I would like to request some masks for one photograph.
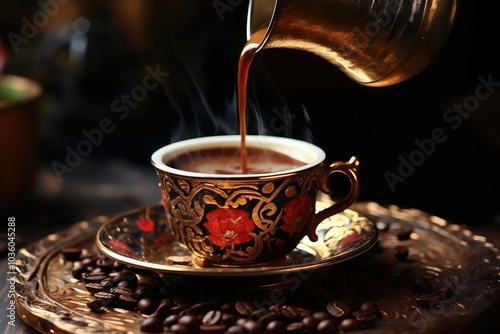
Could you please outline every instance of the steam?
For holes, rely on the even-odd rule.
[[[183,79],[180,86],[176,90],[181,92],[181,95],[171,91],[167,85],[164,85],[166,96],[174,112],[178,116],[178,120],[172,129],[172,134],[171,143],[185,139],[206,135],[210,125],[215,128],[215,134],[236,134],[237,124],[237,118],[235,94],[226,104],[225,112],[218,114],[214,112],[203,91],[190,68],[182,57],[180,57],[184,70],[187,75],[182,75]],[[187,94],[187,105],[182,105],[178,98]],[[205,123],[208,117],[210,124]],[[181,77],[181,72],[176,75]]]
[[[214,110],[203,90],[192,69],[177,50],[178,55],[182,65],[176,75],[175,89],[169,88],[168,84],[164,85],[165,93],[173,112],[178,118],[172,126],[171,142],[202,136],[239,134],[239,120],[237,102],[237,68],[234,68],[234,84],[231,94],[226,97],[222,110]],[[246,121],[248,134],[267,135],[285,137],[291,137],[311,142],[313,138],[310,128],[310,118],[303,104],[296,108],[290,108],[267,70],[258,57],[256,57],[250,70],[247,94],[247,110]],[[260,87],[264,84],[259,80],[252,80],[252,73],[258,70],[263,74],[265,84],[270,85],[272,92],[272,104],[263,107],[264,103],[269,104],[269,96],[262,96]],[[221,95],[228,91],[221,88]]]
[[[247,117],[250,118],[250,125],[253,117],[255,120],[256,128],[256,133],[260,135],[266,135],[286,137],[291,137],[309,142],[313,142],[313,136],[310,129],[311,125],[311,120],[304,104],[300,104],[300,109],[291,107],[290,104],[277,86],[259,57],[254,58],[253,70],[259,70],[263,74],[265,79],[271,86],[275,96],[274,100],[276,101],[270,110],[262,110],[258,95],[259,87],[262,83],[250,80],[249,84]],[[257,103],[253,102],[256,98]],[[253,72],[251,67],[250,72]]]

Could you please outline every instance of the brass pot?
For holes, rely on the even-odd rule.
[[[354,81],[367,86],[387,86],[401,82],[417,74],[427,66],[441,49],[450,32],[455,18],[456,0],[372,0],[250,0],[248,10],[247,39],[258,40],[260,50],[270,48],[285,48],[305,51],[318,55],[336,66]]]

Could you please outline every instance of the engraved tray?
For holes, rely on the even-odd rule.
[[[361,332],[369,334],[396,333],[441,333],[465,327],[476,317],[500,298],[500,256],[498,250],[483,237],[474,235],[463,226],[453,224],[415,209],[403,209],[393,206],[384,206],[371,202],[367,203],[356,203],[351,209],[367,217],[379,226],[380,232],[378,244],[363,255],[328,267],[323,270],[305,272],[296,276],[303,278],[303,284],[316,282],[312,276],[317,275],[334,281],[343,289],[366,289],[366,285],[377,288],[380,295],[377,301],[384,318],[372,328]],[[85,288],[84,284],[71,276],[71,263],[66,262],[60,251],[65,247],[72,246],[95,248],[96,233],[109,218],[104,216],[76,223],[67,230],[46,237],[20,250],[17,260],[16,303],[18,315],[28,324],[43,333],[140,333],[140,322],[146,317],[136,312],[115,308],[103,313],[92,313],[85,304],[92,298]],[[415,295],[404,281],[408,272],[412,273],[412,280],[421,276],[431,279],[433,284],[438,287],[452,284],[457,288],[452,295],[436,303],[435,308],[422,308]],[[405,227],[413,230],[408,239],[398,239],[393,231]],[[404,247],[410,252],[404,261],[396,259],[393,251],[399,247]]]

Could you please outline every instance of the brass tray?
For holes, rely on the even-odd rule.
[[[403,209],[393,206],[384,207],[374,203],[357,203],[351,209],[375,222],[380,229],[379,246],[359,256],[328,267],[325,273],[330,278],[340,275],[337,279],[348,286],[363,277],[371,281],[377,280],[383,272],[400,274],[411,268],[414,274],[432,278],[434,284],[442,286],[450,283],[457,287],[454,294],[439,304],[439,309],[426,309],[420,307],[414,294],[404,286],[385,286],[383,293],[377,302],[385,317],[374,327],[361,332],[369,334],[396,333],[438,333],[465,326],[500,298],[500,256],[498,250],[484,238],[473,234],[463,226],[453,224],[415,209]],[[16,280],[16,301],[17,311],[21,319],[42,333],[140,333],[140,323],[146,317],[137,312],[115,308],[102,313],[92,313],[85,304],[92,298],[86,290],[84,284],[71,276],[71,263],[66,262],[61,253],[62,249],[69,246],[95,248],[96,234],[103,224],[109,221],[109,217],[99,217],[76,223],[67,230],[46,237],[21,249],[16,262],[18,273]],[[397,246],[405,246],[409,251],[408,259],[404,261],[396,260],[391,252]],[[395,237],[394,228],[409,227],[413,231],[408,239],[402,240]]]

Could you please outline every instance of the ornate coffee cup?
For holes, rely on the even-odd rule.
[[[238,135],[195,138],[173,143],[159,149],[152,154],[151,162],[157,173],[168,224],[177,240],[191,252],[202,266],[264,266],[286,261],[286,257],[306,235],[313,241],[317,240],[316,227],[323,220],[349,207],[359,195],[358,160],[354,157],[347,162],[337,161],[330,164],[325,163],[325,152],[313,144],[295,139],[267,136],[246,136],[249,166],[255,157],[262,166],[245,174],[238,172],[240,139]],[[338,172],[343,173],[349,178],[351,186],[347,195],[327,208],[316,213],[315,205],[319,190],[329,196],[333,191],[329,176]],[[271,151],[270,162],[262,158]]]

